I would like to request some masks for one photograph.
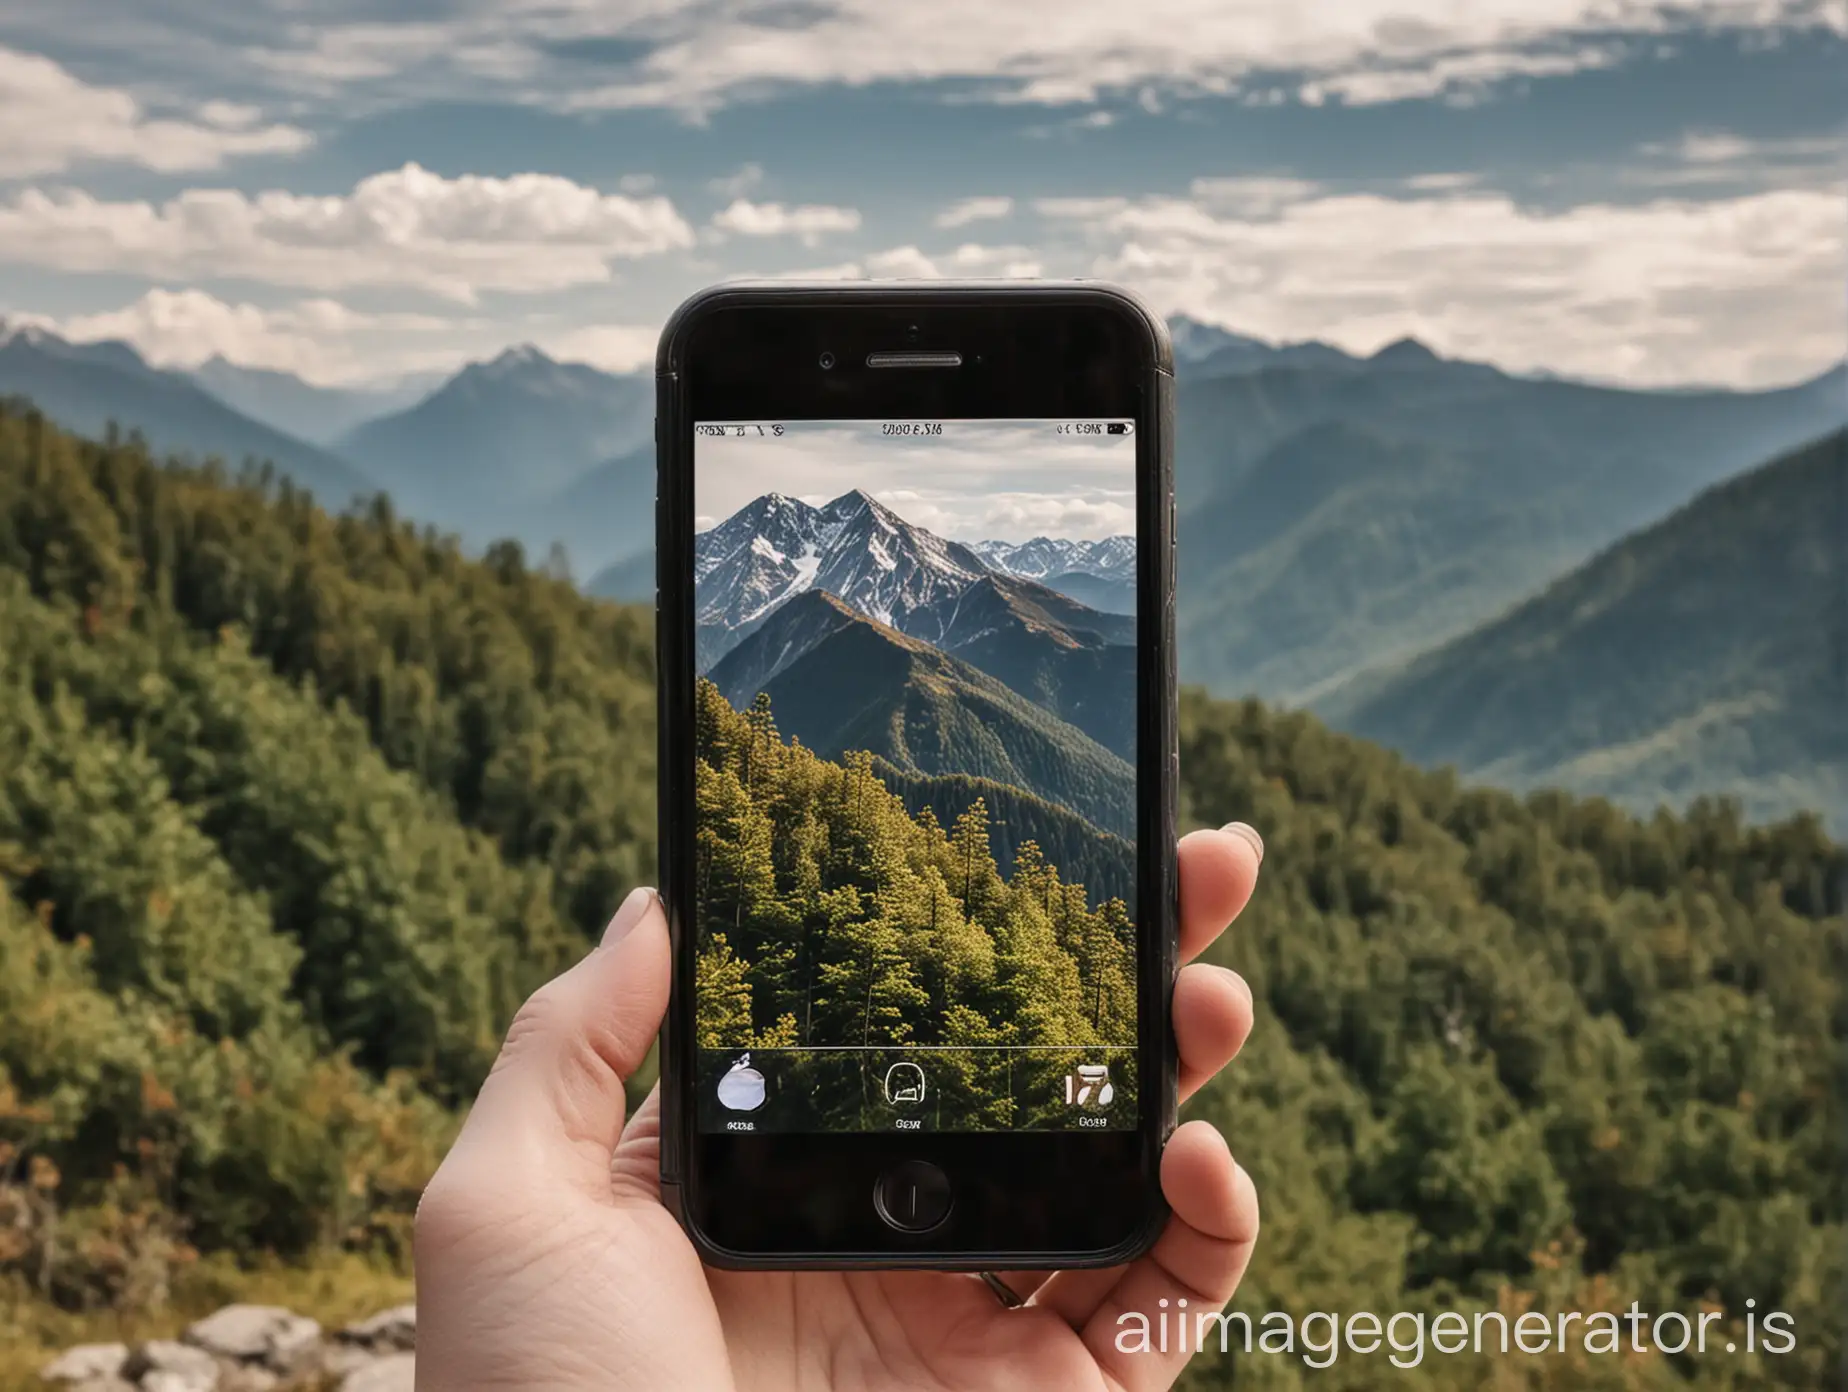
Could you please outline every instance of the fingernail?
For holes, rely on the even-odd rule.
[[[639,887],[628,895],[606,928],[599,945],[604,948],[614,947],[636,926],[657,897],[653,888]]]
[[[1252,848],[1261,864],[1264,854],[1264,842],[1259,832],[1253,826],[1241,821],[1234,821],[1223,826],[1222,831],[1242,837]]]

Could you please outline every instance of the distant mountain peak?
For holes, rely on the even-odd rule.
[[[1370,361],[1376,364],[1390,366],[1420,366],[1441,364],[1444,359],[1420,340],[1411,336],[1404,336],[1383,347],[1373,355]]]
[[[555,361],[535,345],[529,342],[523,342],[506,348],[486,365],[490,368],[503,370],[536,366],[555,365]]]

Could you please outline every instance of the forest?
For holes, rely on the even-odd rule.
[[[0,409],[0,1298],[0,1386],[60,1345],[130,1327],[164,1331],[230,1296],[291,1281],[331,1306],[354,1281],[402,1280],[413,1205],[524,991],[584,950],[627,888],[653,877],[654,691],[650,614],[583,597],[556,568],[502,544],[477,559],[381,502],[335,517],[276,477],[154,457],[133,434],[86,442],[13,405]],[[1264,1233],[1236,1307],[1249,1311],[1711,1309],[1740,1331],[1747,1300],[1794,1315],[1797,1351],[1693,1355],[1428,1357],[1391,1381],[1412,1389],[1826,1389],[1841,1386],[1847,1130],[1842,1104],[1848,855],[1811,815],[1756,825],[1717,799],[1640,818],[1598,800],[1474,787],[1285,710],[1188,694],[1181,710],[1184,824],[1244,819],[1262,830],[1268,849],[1255,903],[1212,954],[1251,980],[1259,1021],[1243,1057],[1189,1107],[1221,1127],[1263,1194]],[[1188,1375],[1191,1388],[1376,1388],[1380,1360],[1349,1355],[1317,1373],[1298,1355],[1208,1356]],[[794,996],[752,997],[752,1031],[805,1019]],[[951,890],[956,864],[892,820],[893,833]],[[976,894],[976,914],[1022,885],[1019,859]],[[852,773],[808,770],[839,793]]]
[[[977,794],[946,828],[928,805],[914,817],[862,750],[831,762],[779,734],[769,695],[759,692],[745,712],[736,711],[710,680],[700,679],[695,694],[695,922],[700,926],[696,1045],[719,1067],[740,1049],[805,1048],[929,1048],[934,1124],[970,1129],[1009,1127],[1058,1116],[1056,1079],[1083,1049],[1136,1044],[1135,927],[1121,899],[1090,906],[1084,885],[1067,883],[1031,840],[1018,847],[1004,881],[990,846],[990,810]],[[868,1096],[853,1060],[838,1062],[856,1068],[854,1087],[820,1087],[820,1119],[860,1117]],[[786,1091],[816,1095],[813,1076]],[[1019,1059],[1024,1049],[1068,1051]]]

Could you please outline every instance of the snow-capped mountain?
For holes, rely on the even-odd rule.
[[[815,588],[834,594],[860,614],[902,630],[911,614],[959,593],[991,571],[973,551],[909,523],[864,492],[854,489],[819,508],[782,494],[765,494],[695,540],[696,616],[701,635],[700,660],[705,667],[729,650],[786,599]]]
[[[1135,574],[1136,539],[1126,535],[1091,541],[1037,537],[1023,543],[984,541],[971,544],[970,549],[994,568],[1018,577],[1046,581],[1062,575],[1075,574],[1089,575],[1104,579],[1133,582]]]

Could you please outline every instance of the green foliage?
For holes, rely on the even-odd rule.
[[[947,830],[933,808],[913,816],[863,751],[832,762],[779,735],[769,696],[759,693],[747,711],[735,711],[712,682],[697,687],[695,919],[701,928],[698,1038],[703,1047],[956,1045],[977,1041],[1042,1049],[1135,1044],[1134,927],[1121,900],[1092,904],[1083,885],[1067,883],[1031,840],[1018,846],[1005,879],[992,855],[989,807],[978,792],[961,806]],[[971,1062],[950,1056],[940,1064],[939,1091],[964,1089],[968,1116],[1006,1121],[1016,1109]]]
[[[348,1243],[402,1255],[414,1201],[524,994],[575,956],[651,857],[652,684],[645,623],[525,570],[511,548],[477,564],[393,518],[387,505],[334,520],[288,488],[155,464],[136,441],[100,446],[67,437],[25,411],[0,410],[0,848],[0,1207],[8,1217],[0,1267],[67,1305],[157,1306],[194,1249],[296,1253]]]
[[[1841,1092],[1848,857],[1811,816],[1757,828],[1720,803],[1641,821],[1601,801],[1477,790],[1325,729],[1310,716],[1187,694],[1182,711],[1183,812],[1196,825],[1242,818],[1263,829],[1267,849],[1260,893],[1212,956],[1245,974],[1259,1002],[1257,1028],[1241,1062],[1191,1107],[1223,1128],[1263,1195],[1265,1232],[1238,1305],[1250,1312],[1543,1309],[1722,1309],[1742,1350],[1746,1300],[1796,1316],[1797,1353],[1696,1359],[1523,1360],[1536,1387],[1834,1387],[1842,1356],[1844,1120]],[[1190,1386],[1297,1387],[1307,1374],[1298,1358],[1204,1359]],[[1410,1387],[1477,1387],[1513,1372],[1506,1361],[1428,1356],[1419,1370],[1390,1376]],[[1384,1378],[1377,1359],[1349,1357],[1316,1378],[1318,1385],[1373,1388]]]

